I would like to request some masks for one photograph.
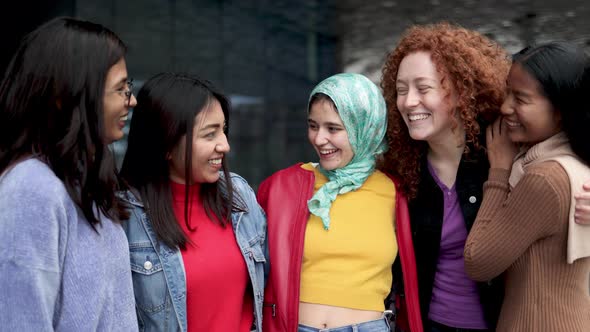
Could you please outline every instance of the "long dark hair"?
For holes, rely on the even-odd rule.
[[[183,137],[193,137],[193,128],[197,114],[205,110],[207,105],[213,98],[220,103],[226,122],[225,134],[229,125],[229,103],[226,97],[218,91],[208,82],[190,75],[171,73],[161,73],[149,79],[142,87],[137,95],[138,105],[135,109],[131,122],[127,150],[120,174],[122,182],[131,189],[135,189],[140,195],[158,239],[170,247],[185,247],[187,239],[175,216],[172,205],[172,195],[170,185],[170,169],[167,157],[180,142]],[[222,168],[224,176],[214,183],[202,183],[200,188],[205,210],[210,219],[217,221],[223,226],[231,222],[231,211],[244,211],[244,205],[241,199],[233,189],[226,159],[223,157]],[[185,179],[190,183],[192,164],[192,146],[188,138],[185,150]],[[189,219],[189,186],[186,185],[184,215],[185,223],[190,230]]]
[[[93,225],[100,222],[95,213],[95,206],[110,219],[117,220],[127,215],[114,195],[117,183],[113,158],[104,140],[103,102],[106,77],[110,68],[123,58],[126,52],[126,46],[114,33],[101,25],[66,17],[59,17],[44,24],[25,36],[10,63],[0,86],[0,173],[25,156],[32,156],[44,160],[63,183],[74,202],[80,207],[88,221]]]
[[[588,132],[590,125],[590,104],[587,99],[590,91],[589,73],[590,69],[590,59],[583,49],[573,44],[565,42],[551,42],[525,48],[513,56],[513,63],[521,65],[530,75],[538,81],[546,97],[561,115],[562,123],[562,128],[568,137],[573,151],[590,166],[590,136]]]

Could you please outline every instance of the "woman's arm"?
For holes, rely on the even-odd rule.
[[[2,329],[18,331],[52,331],[54,323],[59,312],[59,297],[62,275],[62,261],[65,254],[65,243],[67,239],[67,219],[76,216],[75,208],[68,209],[68,204],[60,199],[54,192],[55,188],[45,188],[41,185],[36,187],[18,188],[7,188],[11,195],[4,196],[0,201],[0,295],[0,325]],[[33,180],[24,182],[32,185]],[[66,195],[65,188],[61,194]]]
[[[489,280],[497,276],[509,268],[535,241],[553,234],[563,228],[563,223],[567,222],[567,217],[569,209],[569,181],[565,171],[557,162],[547,162],[531,168],[525,175],[509,195],[508,171],[500,169],[491,169],[488,181],[484,185],[484,197],[474,225],[467,239],[464,253],[466,270],[468,275],[475,280],[482,281]]]

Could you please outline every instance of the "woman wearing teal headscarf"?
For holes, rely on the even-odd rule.
[[[376,160],[386,149],[386,106],[380,91],[370,80],[359,74],[338,74],[323,80],[310,94],[308,109],[308,140],[319,156],[319,163],[300,163],[275,173],[260,185],[258,200],[268,216],[268,238],[271,266],[265,294],[264,331],[275,332],[347,331],[372,332],[390,331],[388,296],[392,285],[392,266],[399,250],[406,288],[406,300],[412,321],[420,322],[417,294],[410,291],[416,279],[413,253],[405,248],[412,248],[405,199],[397,193],[393,179],[375,169]]]

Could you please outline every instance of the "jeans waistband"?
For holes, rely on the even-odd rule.
[[[339,327],[322,329],[307,326],[303,324],[299,324],[298,332],[389,332],[390,330],[389,316],[392,315],[392,311],[386,310],[381,318],[374,320],[353,324]]]

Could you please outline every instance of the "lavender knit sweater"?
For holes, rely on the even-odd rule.
[[[36,159],[29,159],[19,163],[0,178],[0,330],[9,331],[138,331],[137,325],[127,243],[122,227],[103,217],[100,225],[94,231],[71,199],[62,183],[46,164]]]

